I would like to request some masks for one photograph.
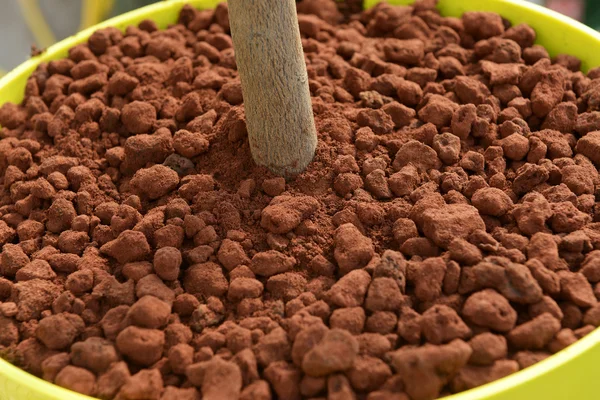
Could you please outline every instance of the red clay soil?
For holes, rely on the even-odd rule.
[[[98,31],[85,43],[70,49],[68,58],[43,64],[29,78],[23,104],[0,107],[0,173],[3,191],[0,200],[0,348],[2,357],[52,383],[106,400],[322,399],[425,400],[470,389],[526,368],[580,339],[600,324],[600,209],[597,204],[600,147],[600,70],[580,73],[580,60],[564,55],[551,59],[545,49],[534,44],[535,32],[526,25],[512,26],[496,14],[468,12],[461,19],[440,17],[430,0],[406,8],[383,5],[344,20],[334,1],[304,0],[297,5],[319,140],[316,158],[306,171],[288,182],[253,164],[248,145],[242,94],[229,33],[227,6],[221,5],[213,12],[183,8],[177,24],[161,32],[149,20],[122,32],[111,28]]]

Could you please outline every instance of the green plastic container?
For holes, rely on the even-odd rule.
[[[568,348],[531,367],[505,378],[472,390],[448,397],[444,400],[595,400],[600,398],[600,328]],[[551,55],[562,53],[574,55],[581,59],[583,71],[600,65],[600,34],[593,30],[573,20],[541,7],[520,0],[439,0],[438,7],[443,15],[460,17],[465,11],[487,11],[499,13],[514,24],[527,23],[537,31],[537,43],[546,47]],[[39,63],[66,57],[69,48],[85,41],[96,29],[112,26],[122,29],[130,25],[135,25],[145,19],[153,19],[161,29],[175,22],[182,5],[189,3],[200,9],[214,8],[221,0],[172,0],[158,3],[114,18],[51,46],[45,53],[24,63],[0,80],[0,104],[10,101],[16,103],[22,101],[27,78],[35,69]],[[0,400],[93,400],[88,397],[64,389],[40,379],[0,359]],[[410,4],[411,0],[389,0],[393,4]],[[371,7],[380,0],[365,0],[365,7]]]

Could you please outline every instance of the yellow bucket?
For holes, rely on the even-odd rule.
[[[449,397],[443,400],[531,400],[535,399],[556,400],[574,399],[589,400],[600,398],[600,328],[568,348],[531,367],[505,378],[469,391]],[[486,11],[499,13],[514,24],[526,23],[536,30],[538,44],[544,45],[552,56],[563,52],[581,58],[583,71],[600,65],[600,34],[578,22],[546,9],[524,1],[514,0],[439,0],[438,7],[443,15],[460,17],[465,11]],[[200,9],[214,8],[221,0],[173,0],[157,3],[117,17],[99,24],[48,48],[46,52],[24,63],[0,80],[0,104],[10,101],[16,103],[22,101],[27,78],[40,63],[66,57],[69,48],[85,41],[97,29],[111,26],[123,29],[147,19],[154,20],[161,29],[175,22],[183,5],[188,3]],[[0,359],[0,400],[93,400],[88,397],[64,389],[40,379]],[[388,0],[393,4],[410,4],[412,0]],[[371,7],[381,0],[365,0],[365,7]]]

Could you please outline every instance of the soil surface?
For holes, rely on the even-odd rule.
[[[206,12],[184,6],[178,23],[161,32],[150,20],[124,30],[105,28],[70,50],[68,58],[40,65],[28,80],[24,102],[0,107],[0,245],[0,355],[14,364],[57,385],[106,400],[305,399],[426,400],[476,387],[527,367],[572,344],[600,324],[600,208],[597,203],[600,159],[600,69],[580,73],[580,61],[564,54],[551,59],[545,49],[534,44],[536,33],[527,25],[512,26],[496,14],[469,12],[459,18],[441,18],[431,0],[422,0],[410,7],[379,6],[356,15],[353,2],[303,0],[297,4],[319,141],[316,157],[305,172],[288,182],[253,164],[248,145],[242,93],[237,73],[225,4]]]

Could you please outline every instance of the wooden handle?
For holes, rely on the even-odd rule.
[[[229,17],[237,64],[242,86],[249,139],[252,155],[256,163],[270,169],[273,173],[287,177],[302,172],[312,159],[316,148],[317,140],[306,68],[297,17],[295,0],[229,0]]]

